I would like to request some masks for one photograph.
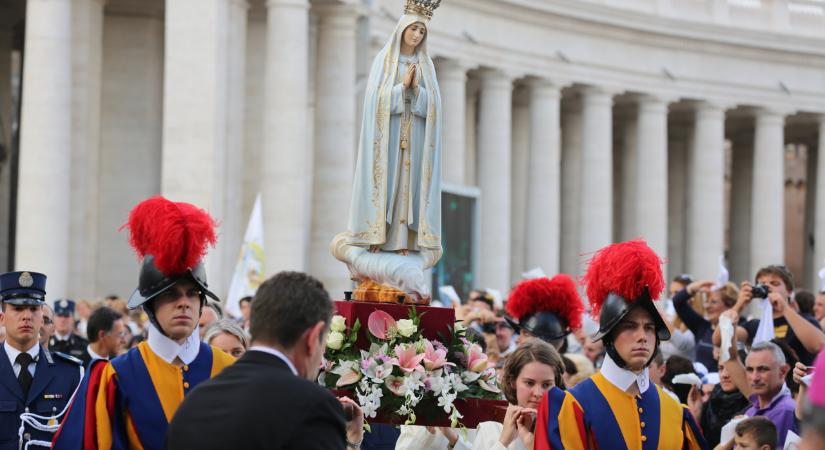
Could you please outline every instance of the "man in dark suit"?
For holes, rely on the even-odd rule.
[[[48,447],[61,415],[80,380],[81,362],[67,355],[51,352],[40,345],[40,329],[43,325],[43,312],[46,276],[35,272],[11,272],[0,275],[0,305],[2,309],[0,316],[0,325],[6,328],[7,336],[0,352],[0,450],[9,450],[38,445]],[[25,417],[26,421],[22,433],[18,430]],[[42,429],[34,429],[31,423],[38,423]],[[34,415],[46,418],[42,421]]]
[[[315,382],[326,346],[326,339],[333,311],[332,302],[322,284],[308,275],[292,272],[281,272],[261,285],[252,303],[251,326],[252,345],[247,353],[213,379],[202,384],[188,395],[176,413],[167,431],[166,440],[168,450],[242,448],[247,450],[262,449],[359,449],[363,436],[363,414],[356,403],[348,399],[336,400],[334,396]],[[347,422],[341,404],[351,412],[352,419]]]

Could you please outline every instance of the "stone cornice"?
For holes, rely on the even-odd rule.
[[[668,38],[678,40],[674,43],[681,46],[699,43],[703,46],[714,44],[755,49],[761,51],[770,50],[786,54],[790,52],[806,55],[825,56],[825,39],[801,35],[735,27],[716,23],[680,19],[581,1],[553,0],[452,0],[452,4],[487,12],[496,16],[535,24],[562,25],[558,19],[564,19],[582,32],[626,39],[628,31],[647,33],[654,39]]]

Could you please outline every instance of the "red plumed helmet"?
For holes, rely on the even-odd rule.
[[[610,245],[599,250],[590,261],[588,269],[582,281],[586,288],[587,297],[592,309],[591,313],[595,317],[599,316],[602,306],[610,293],[618,295],[631,302],[640,297],[647,287],[651,301],[658,299],[665,285],[661,266],[662,262],[658,255],[641,239],[629,241]]]
[[[543,277],[521,281],[513,288],[509,296],[506,308],[510,315],[520,321],[539,312],[547,311],[555,314],[566,322],[569,328],[573,330],[581,328],[582,324],[583,303],[579,295],[575,281],[567,274],[559,274],[552,278]]]
[[[140,203],[130,212],[128,222],[124,227],[129,229],[130,235],[129,242],[141,259],[149,255],[154,256],[154,265],[166,275],[174,275],[183,273],[194,268],[204,257],[208,247],[216,243],[215,221],[207,212],[189,203],[173,202],[161,196],[154,196]]]

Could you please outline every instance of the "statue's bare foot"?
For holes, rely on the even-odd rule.
[[[370,245],[368,251],[371,253],[375,253],[379,252],[380,248],[380,246],[378,245]]]
[[[409,252],[407,249],[399,249],[397,253],[403,256],[408,256]]]

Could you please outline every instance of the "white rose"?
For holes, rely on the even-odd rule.
[[[402,319],[397,321],[397,327],[398,331],[401,335],[405,337],[409,337],[413,335],[417,330],[417,328],[413,321],[408,319]]]
[[[327,343],[327,347],[334,350],[339,350],[342,348],[344,340],[344,336],[341,332],[334,331],[329,334]]]
[[[334,315],[332,319],[331,326],[330,325],[331,331],[340,333],[346,331],[346,318],[340,315]]]

